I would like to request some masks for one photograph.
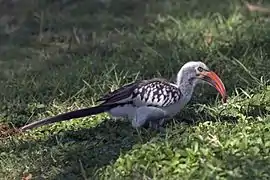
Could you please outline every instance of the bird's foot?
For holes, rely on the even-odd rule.
[[[158,121],[150,121],[149,123],[149,127],[154,130],[159,132],[164,133],[165,132],[165,128],[163,127],[162,127],[164,123],[164,120],[160,120]]]

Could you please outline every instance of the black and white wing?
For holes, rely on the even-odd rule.
[[[137,107],[142,106],[146,106],[165,107],[175,103],[179,101],[182,96],[180,89],[176,87],[176,86],[165,80],[161,79],[153,79],[149,80],[145,80],[132,83],[126,85],[116,90],[105,95],[97,101],[105,101],[101,104],[103,105],[114,104],[125,104],[123,103],[132,104]]]
[[[100,105],[114,104],[117,103],[127,103],[131,101],[132,101],[132,95],[136,88],[138,88],[139,82],[132,82],[134,83],[127,84],[121,87],[120,88],[106,94],[104,96],[97,100],[97,102],[102,101],[104,102]]]

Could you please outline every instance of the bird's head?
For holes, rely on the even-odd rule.
[[[227,96],[226,90],[224,85],[222,81],[217,74],[210,70],[203,62],[197,61],[192,61],[185,64],[184,65],[181,69],[178,74],[178,82],[180,86],[181,81],[185,80],[194,87],[198,84],[200,83],[204,83],[205,82],[212,86],[221,94],[223,102],[226,102]]]

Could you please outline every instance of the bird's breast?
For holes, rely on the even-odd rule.
[[[169,116],[173,116],[180,112],[189,101],[189,99],[187,98],[181,98],[180,100],[168,106],[162,108],[167,112],[167,113]]]

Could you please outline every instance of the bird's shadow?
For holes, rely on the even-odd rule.
[[[16,144],[16,152],[27,151],[28,154],[36,153],[36,148],[40,148],[46,151],[43,155],[43,160],[39,161],[40,160],[35,161],[35,165],[42,167],[36,172],[35,177],[40,178],[45,175],[46,177],[47,172],[51,171],[54,166],[61,169],[53,179],[76,179],[79,177],[72,177],[75,175],[81,174],[83,168],[87,177],[92,177],[96,170],[114,163],[119,158],[120,154],[126,154],[135,145],[144,144],[161,133],[154,131],[149,131],[149,129],[143,128],[138,131],[131,126],[130,122],[123,120],[118,120],[106,119],[95,127],[85,128],[86,127],[78,128],[74,126],[74,129],[67,130],[63,129],[58,131],[52,130],[51,134],[47,132],[49,128],[43,131],[39,129],[38,133],[41,134],[41,138],[37,139],[31,140],[32,135],[18,147]],[[32,152],[30,147],[34,147]],[[8,147],[14,149],[14,147]]]

